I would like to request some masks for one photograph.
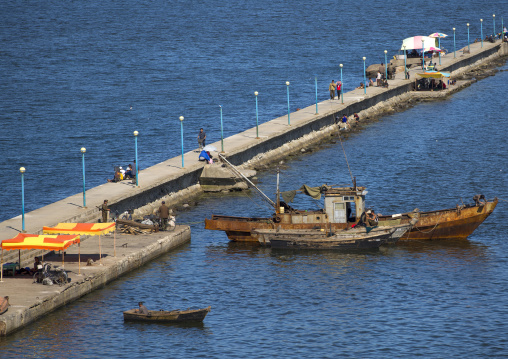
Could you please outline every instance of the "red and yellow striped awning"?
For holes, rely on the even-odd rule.
[[[91,235],[101,235],[109,233],[115,230],[116,222],[110,223],[60,223],[55,227],[43,227],[43,233],[48,234],[68,234]]]
[[[40,235],[19,233],[16,237],[1,241],[1,248],[7,250],[41,249],[46,250],[64,250],[73,244],[80,243],[80,235]]]

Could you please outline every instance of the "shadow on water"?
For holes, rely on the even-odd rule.
[[[154,326],[163,328],[184,329],[190,328],[198,330],[210,330],[210,328],[206,326],[203,322],[193,322],[171,323],[155,322],[151,323],[141,322],[124,322],[124,326],[128,331],[129,329],[136,330],[142,332],[152,329],[151,327]]]

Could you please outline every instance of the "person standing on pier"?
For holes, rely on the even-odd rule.
[[[341,92],[342,90],[342,83],[341,81],[337,81],[337,96],[339,101],[340,99]]]
[[[197,137],[199,145],[199,149],[200,151],[206,146],[205,142],[206,138],[206,135],[203,129],[204,128],[201,128],[199,134],[198,132],[198,137]]]
[[[335,96],[335,93],[336,85],[333,79],[332,80],[329,86],[330,95],[330,99],[333,100]]]
[[[102,223],[107,223],[108,219],[108,213],[110,210],[108,207],[108,200],[106,199],[100,208],[100,209],[102,212]]]
[[[161,224],[161,230],[164,231],[165,231],[168,223],[169,215],[169,208],[166,206],[165,201],[162,201],[162,203],[158,210],[160,220]]]

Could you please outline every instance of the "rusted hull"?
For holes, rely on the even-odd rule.
[[[401,241],[410,240],[428,240],[465,239],[474,232],[474,230],[493,212],[498,202],[497,198],[493,201],[489,202],[482,206],[467,207],[425,212],[421,212],[419,220],[411,230],[400,238]],[[401,222],[403,223],[407,220],[405,216]],[[387,218],[381,217],[380,224],[383,220]],[[386,224],[390,223],[389,219]]]
[[[497,198],[492,201],[486,203],[482,206],[474,206],[425,212],[421,212],[418,223],[398,240],[425,240],[448,239],[465,239],[492,213],[498,202]],[[294,223],[294,214],[287,213],[277,218],[258,218],[223,216],[214,215],[211,219],[205,219],[205,229],[225,231],[231,241],[259,242],[257,238],[251,235],[252,229],[274,229],[279,227],[286,230],[297,229],[322,229],[326,232],[330,231],[330,225],[332,231],[343,229],[351,225],[343,223],[329,223],[325,215],[318,217],[314,216],[312,221],[305,223]],[[411,213],[406,213],[396,220],[389,216],[381,216],[379,225],[395,225],[409,223],[415,215]]]

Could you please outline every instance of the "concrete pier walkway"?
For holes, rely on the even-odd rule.
[[[177,226],[174,231],[140,235],[116,234],[116,257],[113,245],[113,233],[102,236],[101,244],[102,250],[102,260],[99,259],[98,237],[82,242],[79,252],[76,244],[65,250],[64,267],[70,279],[70,283],[61,286],[55,285],[45,285],[33,282],[33,277],[28,275],[4,276],[3,281],[0,285],[0,292],[2,296],[9,296],[10,307],[7,312],[0,316],[0,336],[5,336],[34,321],[59,307],[71,302],[90,292],[107,284],[120,276],[149,262],[155,258],[189,241],[190,237],[190,228],[186,226]],[[44,262],[50,263],[54,269],[62,265],[61,255],[53,254],[44,257]],[[87,266],[87,259],[93,259],[93,265]],[[78,255],[80,251],[81,268],[78,268]]]

